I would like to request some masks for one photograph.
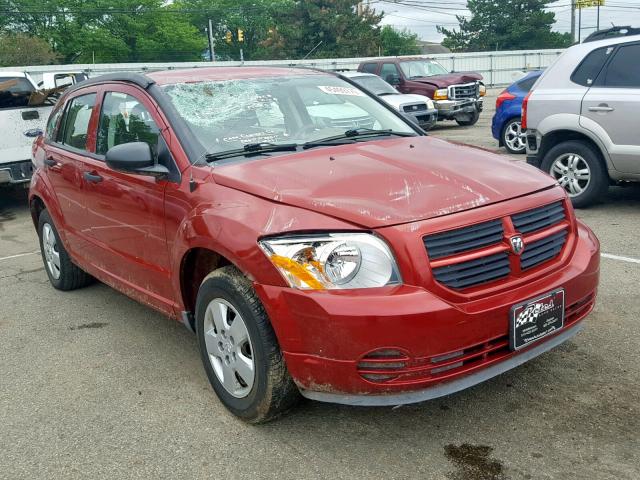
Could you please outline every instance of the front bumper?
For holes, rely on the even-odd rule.
[[[450,120],[455,118],[458,115],[472,113],[479,111],[481,112],[483,108],[483,97],[475,98],[456,100],[441,100],[433,101],[438,111],[438,118]]]
[[[427,130],[434,126],[438,118],[438,110],[434,108],[435,109],[428,109],[428,110],[415,113],[409,113],[415,118],[415,122],[423,129]]]
[[[424,288],[407,285],[395,287],[347,292],[308,292],[273,286],[255,285],[272,321],[290,373],[304,396],[318,400],[361,405],[394,405],[421,401],[455,392],[488,379],[520,364],[567,340],[579,330],[581,322],[594,306],[599,274],[599,244],[585,225],[579,224],[571,262],[549,274],[500,294],[461,303],[446,301]],[[565,328],[515,353],[508,348],[508,316],[512,305],[551,291],[559,287],[566,289]],[[359,371],[365,356],[379,349],[402,351],[412,361],[411,365],[425,374],[404,377],[388,382],[367,379]],[[447,357],[459,351],[472,360],[456,363],[456,357]],[[443,370],[441,365],[453,365]]]
[[[33,174],[33,165],[31,160],[24,160],[22,161],[0,164],[0,184],[28,184]]]

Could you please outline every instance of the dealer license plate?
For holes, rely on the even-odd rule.
[[[564,290],[560,289],[535,299],[527,301],[512,307],[510,315],[510,348],[513,350],[521,349],[562,328],[564,324]]]

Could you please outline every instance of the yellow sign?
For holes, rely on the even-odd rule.
[[[601,6],[605,6],[605,0],[575,0],[576,8],[580,9],[585,8],[596,7]]]

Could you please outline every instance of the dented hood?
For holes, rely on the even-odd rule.
[[[484,150],[455,144],[426,136],[411,138],[397,138],[333,147],[320,147],[306,151],[216,166],[213,170],[213,177],[217,183],[271,200],[325,214],[368,228],[373,228],[437,217],[502,201],[544,189],[554,184],[553,179],[530,166]]]
[[[423,77],[411,78],[411,81],[435,85],[438,88],[445,88],[452,85],[471,83],[484,78],[480,74],[473,72],[458,72],[446,74]]]

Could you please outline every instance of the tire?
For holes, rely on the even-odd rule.
[[[85,272],[72,262],[69,255],[60,239],[58,232],[46,208],[40,214],[38,224],[38,231],[41,253],[46,273],[53,287],[59,290],[67,291],[77,289],[86,286],[94,281],[93,277]]]
[[[277,339],[267,315],[249,280],[233,266],[225,266],[209,274],[203,281],[199,289],[196,302],[196,331],[203,364],[208,378],[219,399],[230,412],[249,423],[262,423],[273,419],[293,407],[300,398],[299,392],[287,370]],[[252,363],[252,369],[246,366]]]
[[[521,117],[515,117],[507,122],[504,126],[501,133],[501,141],[507,151],[513,154],[526,154],[526,138],[522,135],[521,124]]]
[[[464,116],[457,116],[455,117],[455,121],[461,126],[471,126],[477,123],[479,119],[480,113],[480,111],[476,109],[474,113],[470,114],[470,118],[466,113]]]
[[[609,183],[609,177],[600,153],[587,143],[579,140],[573,140],[560,143],[549,150],[543,158],[540,168],[556,179],[565,188],[575,208],[584,208],[597,202],[606,194]]]

